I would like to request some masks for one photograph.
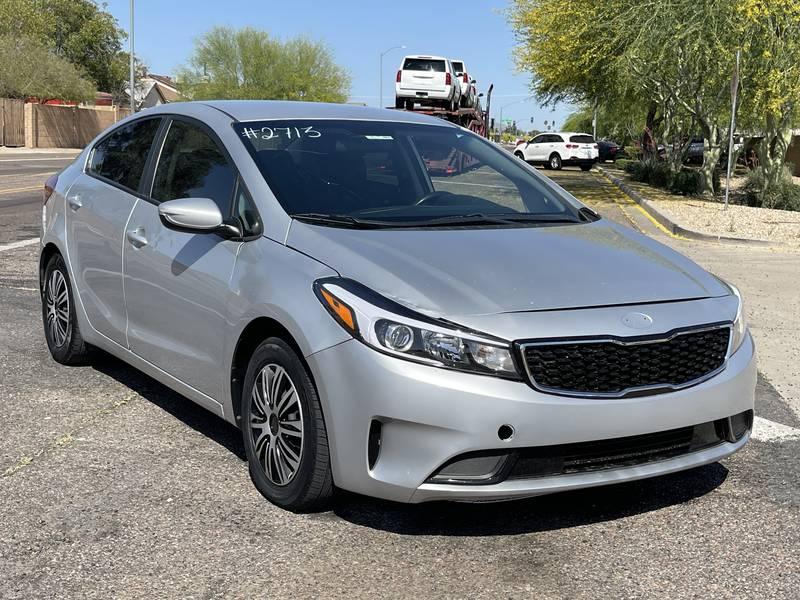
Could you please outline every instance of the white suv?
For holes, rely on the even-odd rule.
[[[441,106],[451,110],[457,110],[460,104],[461,96],[461,88],[451,61],[447,58],[435,56],[411,55],[404,58],[396,77],[396,108],[412,108],[414,102],[431,106]]]
[[[598,146],[591,134],[570,132],[560,132],[556,133],[542,133],[527,142],[517,145],[514,151],[515,156],[532,164],[542,164],[547,168],[558,170],[563,166],[576,165],[585,171],[590,170],[593,164],[598,161],[599,153]]]
[[[477,95],[475,84],[475,80],[470,77],[463,60],[456,59],[451,61],[456,73],[457,78],[461,87],[461,106],[470,108],[475,106]]]

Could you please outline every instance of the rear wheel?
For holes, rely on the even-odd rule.
[[[60,254],[55,254],[50,259],[45,269],[42,293],[42,312],[45,336],[48,348],[55,361],[67,365],[83,364],[89,359],[90,348],[83,339],[77,322],[75,305],[66,264]]]
[[[251,357],[244,383],[242,398],[241,422],[245,448],[252,480],[259,492],[274,504],[295,512],[313,511],[324,508],[334,492],[326,429],[317,392],[304,365],[290,345],[281,339],[272,337],[261,343]]]
[[[557,153],[553,153],[550,157],[548,163],[549,168],[556,170],[560,170],[562,167],[562,162],[561,158]]]
[[[395,108],[397,109],[401,109],[405,106],[405,101],[401,98],[396,98],[395,101]]]
[[[580,167],[582,171],[587,171],[591,170],[592,166],[591,164],[581,164]]]

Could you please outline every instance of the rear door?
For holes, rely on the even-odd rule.
[[[161,119],[157,118],[142,118],[119,127],[100,140],[91,151],[85,172],[79,175],[67,192],[65,216],[67,252],[77,293],[92,328],[121,345],[126,346],[125,332],[126,326],[123,279],[122,274],[125,225],[137,201],[143,174]]]
[[[404,62],[401,77],[401,88],[423,91],[437,91],[441,92],[445,90],[447,66],[445,61],[441,59],[426,58],[406,58]]]
[[[128,339],[133,352],[183,382],[213,398],[221,399],[226,380],[224,346],[227,330],[227,308],[233,300],[229,282],[241,241],[226,239],[215,233],[190,233],[167,228],[159,217],[158,206],[162,201],[190,197],[209,198],[215,202],[225,218],[234,219],[243,214],[254,214],[254,207],[241,208],[237,200],[249,201],[243,186],[239,185],[237,172],[227,152],[212,131],[195,120],[174,117],[168,125],[152,180],[152,190],[147,199],[139,202],[132,215],[128,227],[131,238],[126,247],[124,269],[128,318]]]
[[[597,157],[597,151],[595,141],[592,135],[585,134],[571,135],[569,141],[572,152],[571,156],[576,156],[581,159],[593,159]]]

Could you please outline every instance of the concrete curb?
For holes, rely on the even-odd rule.
[[[719,236],[704,233],[684,228],[673,221],[661,211],[649,200],[620,179],[610,174],[600,166],[596,164],[595,168],[624,193],[638,204],[654,219],[672,234],[677,236],[704,241],[712,241],[722,243],[740,244],[763,247],[776,246],[782,246],[780,242],[771,242],[764,240]]]

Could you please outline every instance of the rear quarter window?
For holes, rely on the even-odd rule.
[[[132,191],[137,191],[143,174],[148,155],[160,123],[160,118],[150,118],[135,121],[119,128],[98,143],[93,149],[88,169],[90,173],[101,177],[124,187]]]
[[[441,60],[406,58],[402,70],[418,71],[441,72],[446,72],[445,61]]]
[[[570,137],[570,142],[575,143],[594,143],[594,138],[590,135],[574,135]]]

